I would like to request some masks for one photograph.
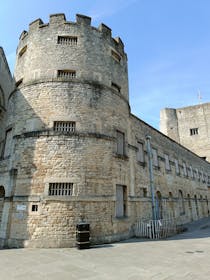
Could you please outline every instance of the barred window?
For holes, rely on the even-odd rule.
[[[53,126],[54,131],[67,132],[75,132],[76,124],[75,122],[67,121],[55,121],[54,124],[54,128]]]
[[[57,75],[58,78],[64,78],[71,79],[76,78],[76,71],[74,70],[58,70]]]
[[[73,192],[73,183],[49,183],[49,196],[71,196]]]
[[[191,136],[194,135],[198,134],[198,128],[191,128],[190,130],[190,134]]]
[[[77,37],[75,36],[58,36],[58,38],[57,43],[60,44],[74,46],[78,45],[77,44]]]

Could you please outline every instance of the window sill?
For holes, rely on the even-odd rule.
[[[114,216],[113,221],[123,222],[124,220],[125,222],[128,221],[128,216],[124,216],[122,217],[115,217]]]
[[[128,160],[128,156],[126,155],[121,155],[116,153],[115,156],[116,158],[124,160]]]

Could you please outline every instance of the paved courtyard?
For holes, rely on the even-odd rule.
[[[199,222],[191,224],[188,231],[175,237],[160,241],[145,241],[137,239],[133,239],[120,243],[109,244],[92,248],[87,250],[78,250],[74,248],[56,249],[20,249],[0,250],[0,280],[46,280],[68,280],[80,279],[103,280],[115,279],[128,280],[145,280],[149,279],[156,280],[177,280],[181,279],[190,280],[210,280],[210,218],[206,218]]]

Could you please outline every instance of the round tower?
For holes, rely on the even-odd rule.
[[[56,14],[50,16],[49,24],[45,24],[39,19],[31,23],[28,32],[24,31],[21,35],[17,51],[17,57],[14,77],[15,77],[17,89],[10,97],[11,114],[8,123],[13,129],[14,148],[12,168],[17,171],[13,191],[15,197],[13,219],[8,244],[20,246],[62,247],[75,245],[75,226],[82,219],[91,224],[91,235],[93,240],[102,241],[105,237],[109,238],[116,233],[117,226],[113,224],[111,217],[115,215],[114,197],[115,193],[114,166],[117,150],[121,144],[117,143],[119,134],[126,142],[129,114],[127,60],[123,44],[120,38],[112,38],[111,29],[103,24],[96,28],[91,26],[91,18],[81,15],[76,15],[76,22],[67,22],[64,14]]]

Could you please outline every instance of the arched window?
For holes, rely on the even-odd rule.
[[[185,214],[185,210],[184,201],[183,194],[181,190],[180,189],[178,193],[178,197],[179,209],[180,215],[184,215]]]

